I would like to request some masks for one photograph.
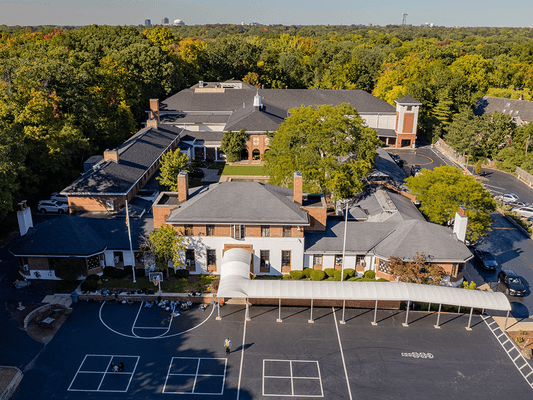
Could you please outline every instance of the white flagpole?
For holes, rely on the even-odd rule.
[[[135,270],[135,259],[132,247],[131,233],[130,229],[129,212],[128,206],[128,202],[126,199],[126,224],[128,228],[128,234],[130,247],[130,251],[133,262],[132,270],[133,274],[133,282],[136,283]]]

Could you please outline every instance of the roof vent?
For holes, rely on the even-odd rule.
[[[204,81],[199,81],[199,85],[198,83],[199,88],[203,88],[205,86]]]

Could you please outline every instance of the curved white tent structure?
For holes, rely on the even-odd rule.
[[[461,289],[442,286],[427,285],[399,282],[362,282],[314,281],[268,280],[250,280],[250,273],[251,254],[248,250],[238,248],[225,251],[221,271],[220,283],[217,296],[229,298],[247,298],[331,300],[370,300],[379,301],[411,301],[459,306],[471,309],[475,308],[510,311],[511,307],[509,300],[503,293]]]

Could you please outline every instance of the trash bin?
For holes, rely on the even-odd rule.
[[[76,291],[72,291],[74,292],[71,292],[72,301],[73,303],[77,303],[78,301],[78,293]]]

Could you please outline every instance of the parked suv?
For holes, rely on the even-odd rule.
[[[521,207],[516,207],[512,209],[511,208],[511,212],[514,212],[520,215],[520,216],[530,218],[528,217],[533,217],[533,206],[525,206]]]
[[[504,194],[496,197],[495,199],[498,201],[505,203],[515,203],[519,201],[519,197],[515,194],[510,193],[512,194]]]
[[[508,294],[512,296],[525,296],[526,290],[526,286],[520,277],[514,272],[510,270],[502,270],[498,275],[498,281],[503,283],[508,289]]]
[[[52,200],[43,200],[38,203],[37,210],[44,213],[51,212],[55,212],[60,214],[63,213],[68,213],[69,208],[67,204],[60,203],[56,201]]]
[[[68,200],[67,196],[61,194],[57,192],[53,192],[50,198],[50,200],[58,201],[56,202],[61,203],[63,203],[68,204]]]
[[[474,255],[476,259],[480,262],[483,268],[489,270],[495,270],[498,264],[494,256],[489,252],[485,250],[475,249],[474,251]]]

